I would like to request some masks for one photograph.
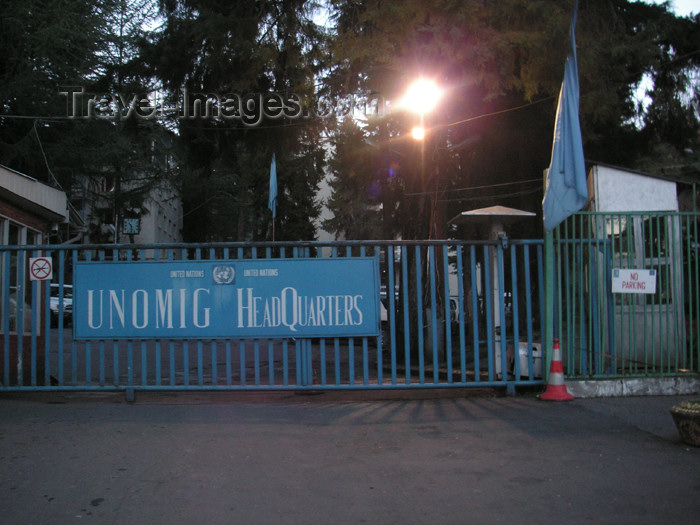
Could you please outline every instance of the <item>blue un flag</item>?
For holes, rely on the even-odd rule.
[[[551,162],[547,174],[547,179],[543,205],[544,224],[545,230],[549,232],[571,215],[584,207],[588,200],[584,158],[578,110],[579,106],[579,89],[575,37],[575,30],[577,5],[572,18],[571,31],[571,52],[566,60],[565,73],[558,104]]]
[[[276,216],[277,192],[277,184],[276,165],[275,154],[273,153],[270,170],[269,193],[269,197],[268,206],[272,213],[273,220]]]

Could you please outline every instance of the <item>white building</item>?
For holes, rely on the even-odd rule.
[[[611,258],[614,279],[614,269],[634,272],[635,275],[645,275],[654,282],[654,293],[614,294],[614,300],[605,294],[599,294],[599,311],[608,313],[609,319],[601,313],[601,319],[608,321],[607,332],[613,334],[616,348],[624,348],[626,358],[641,362],[651,361],[660,366],[663,353],[658,352],[650,357],[648,348],[661,349],[671,341],[677,342],[682,347],[685,343],[683,308],[684,300],[682,246],[682,230],[679,215],[665,212],[678,212],[677,183],[652,176],[612,167],[597,165],[591,168],[588,179],[590,211],[606,213],[594,220],[595,238],[604,240],[595,245],[596,253],[605,253]],[[609,269],[599,264],[597,269],[599,283],[607,282]],[[605,353],[611,353],[609,340]]]
[[[130,223],[128,219],[122,220],[121,242],[131,242],[139,244],[172,243],[182,243],[183,216],[182,203],[179,193],[171,184],[165,183],[160,187],[156,188],[149,196],[145,203],[144,214],[139,218],[137,223],[132,222],[131,227],[138,226],[137,233],[129,236]]]

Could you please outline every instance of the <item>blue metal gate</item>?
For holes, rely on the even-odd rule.
[[[700,369],[700,265],[700,214],[687,212],[631,212],[621,213],[581,212],[566,220],[555,232],[555,273],[557,284],[554,330],[562,345],[566,376],[596,378],[625,377],[696,377]],[[652,278],[646,291],[617,289],[612,284],[625,270],[636,277],[643,272]]]
[[[385,241],[171,245],[0,246],[1,299],[0,304],[0,391],[63,390],[314,390],[481,387],[505,387],[513,392],[516,386],[541,384],[544,364],[541,340],[543,313],[543,259],[542,240],[501,240],[492,242],[434,241]],[[374,257],[379,264],[382,331],[378,337],[358,337],[263,339],[182,339],[75,340],[72,331],[72,288],[74,267],[81,262],[106,262],[219,261],[322,258],[330,257]],[[30,280],[29,260],[40,256],[51,260],[54,274],[50,281]]]

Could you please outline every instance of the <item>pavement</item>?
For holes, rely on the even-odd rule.
[[[86,393],[0,394],[0,521],[4,524],[193,524],[425,524],[537,523],[542,524],[669,524],[697,522],[700,511],[700,449],[681,443],[668,408],[700,395],[577,399],[569,402],[544,402],[531,395],[498,398],[493,395],[429,394],[390,398],[334,392],[317,395],[224,393],[137,393],[135,403],[126,403],[123,394]]]

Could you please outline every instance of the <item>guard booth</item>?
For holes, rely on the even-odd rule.
[[[511,249],[507,229],[518,221],[534,219],[535,213],[503,206],[495,206],[465,211],[450,220],[448,224],[469,225],[476,228],[478,235],[493,243],[486,248],[482,259],[483,269],[478,273],[476,290],[471,291],[479,296],[478,304],[486,305],[482,313],[485,318],[486,338],[482,341],[492,354],[497,377],[503,377],[503,367],[509,376],[531,376],[537,378],[542,378],[542,345],[539,339],[541,332],[535,331],[533,340],[531,314],[525,320],[528,326],[520,327],[514,325],[514,308],[517,312],[517,298],[516,287],[518,267],[515,258],[515,251]]]
[[[623,352],[620,358],[661,367],[668,345],[685,347],[685,334],[682,308],[683,304],[681,234],[679,217],[658,212],[678,212],[676,183],[641,174],[603,166],[594,166],[589,175],[589,192],[592,197],[590,209],[595,212],[606,212],[606,216],[598,215],[595,224],[597,238],[608,239],[612,269],[611,278],[614,308],[613,324],[615,349],[608,349],[611,356]],[[600,267],[596,270],[602,276],[605,269]],[[648,352],[652,348],[659,348],[658,352]]]
[[[588,211],[579,214],[559,227],[556,240],[559,299],[557,316],[558,334],[563,344],[563,359],[568,375],[669,373],[685,367],[686,330],[684,315],[684,286],[683,248],[686,243],[683,237],[683,217],[679,212],[676,183],[651,176],[597,164],[590,170],[588,180],[590,200]]]
[[[21,173],[0,165],[0,295],[3,299],[0,304],[0,382],[7,385],[22,384],[35,384],[43,379],[42,366],[44,361],[45,335],[48,326],[41,314],[46,311],[47,291],[51,276],[45,264],[38,264],[34,276],[29,261],[41,256],[41,252],[3,248],[10,247],[43,245],[44,237],[60,224],[67,222],[68,201],[65,193]],[[32,312],[32,305],[40,311]]]

